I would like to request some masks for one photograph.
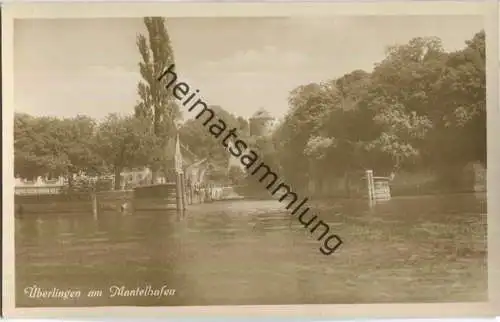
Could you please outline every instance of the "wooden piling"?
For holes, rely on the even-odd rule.
[[[379,201],[387,201],[391,199],[391,195],[389,181],[392,179],[388,177],[373,177],[373,170],[366,170],[366,174],[367,190],[368,198],[371,204],[372,202],[375,203]]]
[[[187,203],[188,205],[192,205],[193,203],[193,190],[192,183],[190,180],[189,184],[186,180],[186,191],[187,191],[186,195],[187,199]]]
[[[186,192],[185,181],[185,177],[183,173],[180,173],[180,178],[181,196],[181,204],[182,208],[180,209],[185,210],[186,208]]]
[[[94,218],[97,219],[98,217],[98,207],[97,196],[95,192],[93,192],[91,193],[92,209]]]
[[[371,201],[375,200],[374,199],[374,191],[375,187],[374,186],[373,175],[373,171],[371,170],[366,170],[366,177],[367,187],[368,199]]]
[[[181,201],[182,203],[181,194],[180,175],[179,173],[178,173],[176,173],[176,208],[177,210],[181,210],[182,208],[182,206]]]

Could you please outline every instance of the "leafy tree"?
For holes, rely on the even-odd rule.
[[[241,136],[245,137],[249,135],[249,125],[248,121],[244,118],[240,116],[238,116],[237,119],[239,132]]]
[[[282,168],[284,177],[292,184],[298,186],[302,186],[307,179],[309,167],[307,158],[304,158],[304,150],[310,137],[317,134],[319,126],[318,121],[333,102],[329,89],[329,84],[324,83],[320,84],[311,83],[294,89],[290,94],[289,101],[290,109],[284,120],[275,132],[273,141],[277,144],[276,148],[281,151],[278,158],[280,164]]]
[[[377,64],[371,76],[372,84],[367,100],[370,109],[375,113],[374,121],[383,127],[380,137],[369,145],[369,147],[384,151],[389,154],[395,168],[399,168],[406,161],[414,161],[421,156],[420,144],[425,138],[427,133],[433,126],[433,122],[429,112],[436,111],[436,102],[434,84],[439,79],[447,57],[442,47],[441,40],[435,37],[423,38],[419,37],[411,40],[405,45],[390,46],[387,51],[387,56],[381,63]]]
[[[67,171],[71,174],[76,174],[83,173],[91,175],[101,173],[106,170],[103,166],[103,162],[95,152],[94,139],[97,125],[95,121],[90,117],[78,115],[75,118],[62,120],[61,125],[62,129],[66,134],[62,139],[62,148],[67,159],[69,161]]]
[[[38,119],[26,114],[16,114],[14,120],[14,166],[15,176],[27,179],[33,179],[39,176],[45,175],[51,171],[56,174],[62,173],[61,161],[50,158],[51,151],[43,142],[45,137],[44,133],[36,133],[40,123]],[[54,123],[54,120],[45,118],[45,123]]]
[[[440,114],[441,118],[435,117],[436,130],[453,129],[461,142],[462,152],[469,151],[469,153],[461,153],[459,160],[466,162],[473,160],[479,160],[486,163],[486,148],[485,144],[486,134],[486,80],[485,65],[486,61],[485,50],[485,32],[481,31],[475,35],[473,39],[467,42],[467,47],[462,50],[450,54],[442,76],[436,86],[441,98],[442,109],[447,112]],[[471,148],[470,144],[475,142],[477,149]],[[471,143],[467,137],[473,138]]]
[[[135,116],[147,119],[151,122],[151,129],[157,138],[162,138],[165,140],[157,140],[158,145],[156,149],[160,150],[165,146],[167,138],[173,136],[175,132],[175,120],[181,115],[172,92],[173,85],[168,90],[162,82],[158,81],[158,77],[171,65],[174,64],[174,56],[169,37],[165,24],[165,19],[160,17],[145,17],[144,21],[148,34],[148,39],[143,35],[139,35],[137,39],[137,44],[142,60],[139,64],[141,76],[144,79],[138,83],[138,93],[140,97],[140,101],[135,108]],[[156,181],[158,169],[163,161],[162,159],[157,159],[151,165],[153,168],[153,182]]]
[[[217,164],[220,168],[227,169],[229,157],[229,153],[224,147],[221,142],[225,135],[221,135],[221,137],[217,139],[212,136],[208,129],[209,125],[204,126],[202,120],[193,118],[186,121],[180,129],[180,138],[183,143],[189,146],[190,150],[200,158],[208,158],[211,163]],[[210,106],[216,116],[215,120],[218,118],[224,121],[226,125],[226,133],[233,128],[236,128],[236,135],[241,139],[247,138],[248,128],[248,123],[241,117],[238,118],[219,106]]]
[[[227,176],[232,185],[238,185],[242,183],[246,177],[246,173],[239,167],[235,166],[231,166],[228,171],[228,172]]]
[[[15,175],[22,178],[33,179],[39,176],[58,176],[63,175],[67,176],[71,186],[73,174],[95,172],[99,170],[100,161],[92,145],[95,128],[95,123],[90,117],[78,116],[74,118],[60,119],[52,117],[35,117],[24,114],[16,114],[14,124]]]
[[[120,189],[120,175],[123,170],[127,168],[141,167],[149,165],[156,146],[158,140],[150,131],[150,124],[147,119],[141,118],[136,118],[131,116],[121,117],[115,114],[110,114],[103,123],[99,125],[96,137],[96,150],[109,168],[112,169],[115,177],[115,189]]]
[[[486,111],[484,30],[468,41],[464,50],[446,54],[438,37],[415,38],[403,45],[395,45],[388,48],[386,58],[376,65],[372,73],[357,70],[330,81],[300,86],[291,92],[289,101],[290,110],[274,135],[280,162],[287,177],[297,184],[304,186],[310,180],[316,181],[329,180],[327,174],[348,176],[350,172],[376,167],[377,173],[395,171],[400,168],[430,167],[439,173],[462,168],[466,163],[477,160],[486,163]]]

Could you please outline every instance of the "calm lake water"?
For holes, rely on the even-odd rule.
[[[318,214],[345,242],[333,255],[325,256],[319,250],[321,244],[293,217],[282,210],[282,206],[276,200],[219,202],[193,206],[183,215],[161,211],[124,214],[109,212],[94,218],[91,213],[26,215],[16,219],[16,291],[17,306],[106,306],[129,305],[159,306],[180,305],[294,304],[483,301],[487,296],[486,245],[486,208],[485,195],[462,194],[443,196],[403,197],[370,208],[365,200],[335,200],[317,202],[314,207]],[[24,294],[24,288],[35,285],[45,290],[69,288],[82,291],[79,298],[69,300],[30,298]],[[155,289],[165,286],[176,291],[172,296],[110,296],[109,287],[116,286],[132,289],[148,286]],[[86,292],[98,289],[104,291],[102,296],[88,297]]]

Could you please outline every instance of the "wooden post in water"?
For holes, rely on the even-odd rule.
[[[181,188],[181,181],[180,174],[178,173],[176,173],[176,206],[177,210],[181,210],[182,209]]]
[[[185,184],[186,189],[187,205],[192,205],[193,203],[193,188],[192,177],[188,180],[186,180],[186,186]]]
[[[374,192],[375,186],[374,188],[373,171],[371,170],[366,170],[366,174],[367,188],[368,198],[370,202],[374,200]]]
[[[179,133],[177,133],[175,145],[175,153],[174,158],[176,177],[176,194],[177,210],[185,210],[185,192],[183,174],[183,170],[182,166],[183,164],[183,160],[180,147]]]
[[[182,210],[185,210],[186,208],[186,192],[185,181],[185,177],[184,173],[181,172],[180,175],[180,180],[181,194],[181,198]]]
[[[97,219],[98,217],[98,207],[97,196],[94,190],[91,194],[92,209],[93,213],[94,219]]]

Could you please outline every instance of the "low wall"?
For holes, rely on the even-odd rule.
[[[60,194],[64,187],[63,185],[43,186],[31,186],[25,185],[27,186],[16,186],[15,189],[15,194],[18,195],[29,195],[50,194]]]
[[[175,198],[176,189],[175,183],[167,183],[165,184],[158,184],[145,186],[137,187],[133,190],[134,192],[134,198],[137,199],[161,198],[173,194]]]
[[[92,210],[91,198],[89,194],[41,194],[39,195],[15,195],[14,198],[15,210],[16,214],[35,213],[51,213],[58,214],[60,213],[91,212]]]
[[[78,213],[90,213],[107,211],[130,212],[136,210],[164,210],[177,209],[176,186],[174,183],[158,184],[138,187],[132,190],[109,191],[97,192],[93,194],[89,193],[56,194],[48,195],[15,195],[16,214],[39,213],[51,213],[55,214]],[[231,187],[220,187],[209,190],[210,194],[203,189],[197,194],[192,196],[192,201],[186,195],[186,202],[201,203],[208,201],[232,199],[238,199],[242,197]]]
[[[33,213],[46,213],[57,214],[80,213],[93,213],[92,195],[88,193],[73,193],[75,194],[29,195],[16,195],[14,198],[16,214],[21,215]],[[124,204],[127,209],[131,209],[133,205],[133,190],[128,191],[113,191],[99,192],[95,194],[97,202],[97,211],[121,211]]]
[[[134,190],[126,190],[118,191],[108,191],[100,192],[96,193],[97,203],[98,207],[98,211],[121,211],[125,210],[133,211],[133,206]]]
[[[96,209],[98,213],[105,211],[111,211],[128,212],[136,210],[153,210],[176,209],[176,195],[175,184],[161,184],[149,186],[140,187],[133,190],[105,191],[95,193]],[[71,194],[48,194],[32,195],[15,195],[14,199],[15,205],[15,211],[17,215],[23,215],[33,213],[61,214],[76,213],[87,213],[91,214],[94,212],[93,195],[89,193],[73,193]]]
[[[136,210],[164,210],[177,209],[176,198],[176,185],[173,183],[168,183],[164,184],[158,184],[138,187],[134,189],[133,196],[133,208]]]

